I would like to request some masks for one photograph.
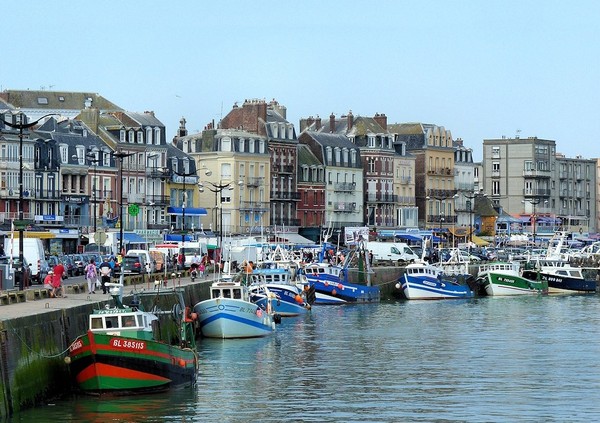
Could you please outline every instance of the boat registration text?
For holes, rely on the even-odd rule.
[[[112,338],[110,341],[110,346],[116,348],[126,349],[131,350],[143,350],[147,348],[145,342],[133,340],[122,339],[116,338]]]

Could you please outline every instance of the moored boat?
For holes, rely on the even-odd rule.
[[[94,310],[89,318],[89,330],[70,344],[67,360],[76,383],[83,392],[95,394],[119,394],[142,393],[161,391],[178,386],[192,386],[196,380],[198,362],[194,341],[193,316],[188,308],[184,306],[182,293],[175,289],[136,294],[131,304],[126,306],[122,303],[120,295],[122,284],[110,284],[110,291],[115,302],[115,307]],[[177,344],[160,341],[158,333],[159,327],[158,323],[162,315],[169,315],[175,323]],[[150,304],[167,304],[164,312],[157,309],[146,312],[143,307],[146,302]]]
[[[347,269],[341,266],[332,265],[325,263],[312,263],[305,266],[302,270],[302,274],[306,279],[297,284],[303,286],[307,285],[314,289],[316,296],[315,304],[338,304],[353,303],[376,302],[380,302],[380,292],[379,287],[352,283],[347,281]]]
[[[278,314],[283,317],[290,317],[305,314],[309,311],[311,307],[305,300],[303,296],[303,291],[294,283],[290,280],[291,274],[288,269],[273,267],[259,267],[250,274],[248,276],[251,283],[248,287],[251,302],[255,303],[266,310],[270,303],[274,313]]]
[[[441,299],[454,299],[469,298],[473,297],[473,293],[467,285],[458,282],[459,278],[446,275],[441,267],[421,261],[406,265],[404,276],[401,277],[401,281],[395,287],[401,288],[406,298],[410,300]]]
[[[547,282],[549,294],[566,294],[589,293],[595,293],[597,289],[597,279],[598,269],[583,268],[574,266],[564,260],[538,259],[532,269],[527,269],[523,271],[523,275],[529,278],[538,271],[542,281]]]
[[[478,283],[482,285],[487,295],[492,296],[507,296],[548,293],[548,284],[539,277],[539,273],[529,274],[530,279],[523,276],[520,270],[520,264],[517,262],[491,262],[479,266],[477,278]]]
[[[275,330],[275,325],[280,316],[274,314],[268,301],[265,309],[250,301],[248,286],[242,285],[240,277],[225,276],[220,280],[213,282],[210,289],[210,299],[201,301],[194,306],[194,310],[197,314],[202,336],[212,338],[219,338],[223,339],[260,337],[272,334]],[[274,297],[269,296],[269,301]]]

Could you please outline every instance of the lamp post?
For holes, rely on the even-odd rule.
[[[222,191],[227,189],[232,190],[235,188],[233,182],[221,183],[205,182],[210,185],[207,189],[215,194],[215,207],[217,204],[217,197]],[[223,228],[223,220],[222,199],[222,195],[219,204],[219,216],[220,214],[219,223],[220,221],[219,230],[219,248],[223,249],[222,248]],[[199,181],[198,186],[200,192],[203,192],[205,186]],[[238,186],[242,186],[244,181],[240,180],[237,183]],[[213,173],[207,170],[205,175],[209,176]]]
[[[470,255],[473,234],[474,228],[473,216],[474,208],[474,200],[480,195],[487,196],[487,194],[481,194],[481,190],[478,192],[473,191],[472,195],[467,195],[463,193],[464,197],[467,199],[467,203],[469,215],[469,237],[468,250]]]
[[[19,280],[19,289],[24,290],[24,275],[25,271],[24,260],[24,239],[24,227],[23,222],[24,218],[23,207],[23,138],[24,134],[22,130],[31,128],[39,123],[43,119],[50,116],[56,116],[57,114],[53,113],[47,114],[32,122],[23,123],[23,117],[25,116],[21,111],[16,115],[18,116],[17,123],[8,122],[3,119],[1,120],[5,125],[19,130],[19,198],[18,202],[19,214],[19,227],[18,231],[19,235],[19,254],[20,270],[21,274]]]
[[[540,198],[535,198],[531,199],[527,199],[522,201],[523,205],[525,202],[529,202],[533,207],[532,212],[532,219],[533,217],[532,226],[532,233],[534,245],[536,242],[536,206],[541,203],[542,199]],[[545,199],[544,204],[546,204],[549,202]]]
[[[182,207],[182,229],[181,227],[182,233],[182,247],[184,246],[185,238],[185,210],[187,201],[186,182],[186,178],[189,176],[197,176],[196,171],[188,173],[181,173],[173,170],[173,174],[179,176],[183,178],[183,184]]]
[[[124,254],[123,247],[124,239],[124,230],[123,207],[123,177],[122,173],[123,167],[123,159],[127,157],[134,156],[135,152],[130,153],[126,153],[122,151],[113,152],[113,156],[119,160],[119,194],[120,226],[119,252],[123,258]]]

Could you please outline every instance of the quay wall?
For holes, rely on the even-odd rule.
[[[95,309],[101,308],[112,300],[98,301],[63,309],[50,309],[48,300],[42,301],[37,300],[35,305],[42,311],[0,321],[0,420],[22,410],[69,392],[73,387],[69,370],[64,360],[68,353],[69,345],[79,336],[87,331],[89,315]],[[206,280],[183,286],[185,303],[193,305],[202,299],[208,298],[210,281]],[[21,302],[7,307],[30,306]],[[124,299],[130,297],[126,285]]]
[[[0,320],[0,419],[10,416],[14,413],[68,393],[73,389],[72,379],[64,360],[68,353],[69,345],[79,336],[87,331],[89,315],[95,309],[102,308],[113,300],[96,301],[61,309],[51,307],[53,299],[34,299],[32,295],[27,295],[27,302],[8,305],[7,307],[22,307],[23,315],[18,317]],[[381,287],[381,300],[388,300],[398,298],[398,291],[395,286],[397,280],[403,272],[403,267],[375,267],[370,276],[371,284]],[[212,278],[205,280],[182,284],[185,304],[191,305],[208,298]],[[130,298],[131,284],[139,284],[144,281],[135,277],[127,278],[124,292],[125,302]],[[356,283],[366,283],[366,278],[358,273],[349,272],[349,281]]]

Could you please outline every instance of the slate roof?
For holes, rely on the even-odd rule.
[[[92,100],[91,106],[102,111],[115,111],[123,109],[96,93],[84,92],[66,92],[39,90],[4,90],[0,95],[3,100],[17,108],[26,109],[70,110],[80,110],[85,108],[85,103],[88,98]],[[41,101],[39,99],[46,99]]]

